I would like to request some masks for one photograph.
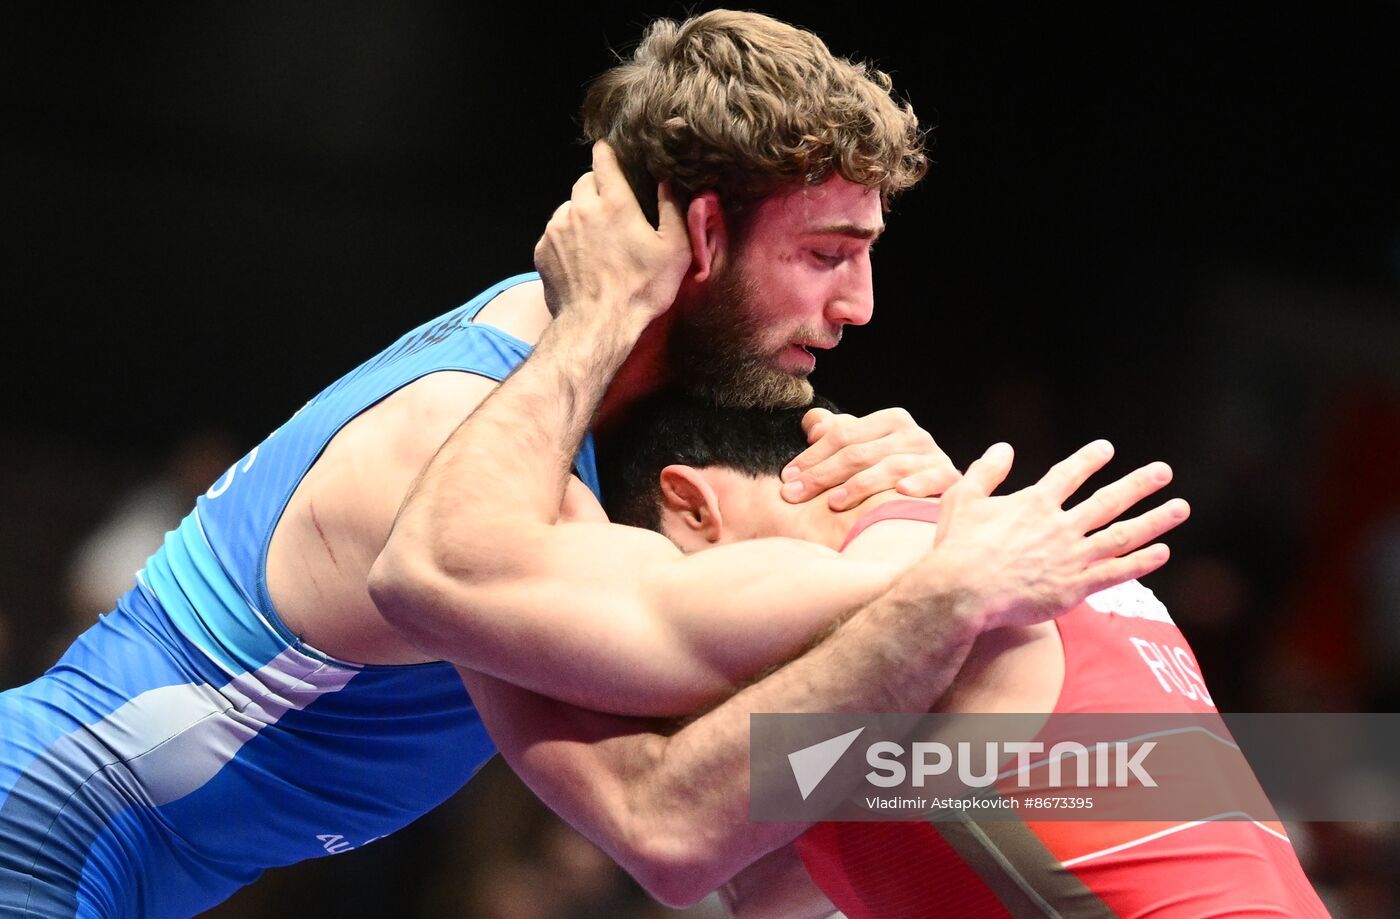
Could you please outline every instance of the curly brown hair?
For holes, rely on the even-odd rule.
[[[664,19],[651,22],[632,56],[595,78],[587,88],[581,121],[587,142],[605,139],[616,151],[642,207],[655,220],[656,182],[669,179],[683,203],[702,191],[716,189],[727,214],[742,227],[747,207],[777,190],[825,181],[834,171],[851,182],[878,189],[886,209],[893,196],[917,183],[927,170],[923,136],[911,106],[892,97],[890,76],[876,68],[834,56],[818,36],[758,13],[716,10],[679,22]]]

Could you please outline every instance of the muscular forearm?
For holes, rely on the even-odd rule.
[[[649,781],[640,783],[655,817],[673,838],[695,838],[695,885],[704,889],[724,882],[738,870],[798,835],[801,825],[748,824],[748,712],[924,711],[947,689],[980,632],[1005,625],[1029,625],[1054,617],[1097,590],[1151,572],[1167,558],[1164,550],[1136,548],[1185,519],[1185,506],[1168,505],[1087,536],[1169,479],[1162,468],[1146,467],[1097,491],[1094,497],[1067,511],[1062,509],[1069,497],[1112,453],[1104,444],[1090,444],[1056,466],[1035,486],[1001,498],[988,497],[1010,468],[1010,451],[996,446],[971,466],[963,480],[944,496],[938,545],[883,595],[847,621],[823,644],[656,746],[649,764]]]
[[[1010,468],[1010,451],[994,447],[944,496],[938,546],[812,650],[668,736],[637,722],[574,709],[550,717],[551,702],[536,695],[533,712],[517,706],[510,719],[487,715],[492,706],[480,697],[477,705],[503,752],[545,799],[612,854],[658,897],[670,903],[691,903],[801,832],[800,824],[757,824],[749,822],[749,715],[753,712],[925,711],[950,685],[978,634],[990,628],[1036,624],[1061,613],[1094,592],[1151,571],[1165,559],[1165,553],[1133,549],[1178,523],[1185,513],[1170,505],[1102,530],[1118,513],[1166,481],[1150,466],[1105,487],[1070,512],[1061,508],[1072,492],[1107,459],[1107,450],[1092,444],[1052,469],[1037,485],[1006,497],[988,497]]]
[[[651,821],[650,832],[665,840],[663,851],[687,850],[690,863],[660,883],[676,903],[697,899],[761,857],[795,838],[806,825],[749,822],[749,714],[755,712],[924,711],[946,690],[965,659],[976,634],[976,614],[952,578],[941,580],[936,566],[928,566],[898,582],[885,595],[854,615],[812,651],[738,694],[668,738],[652,744],[632,786],[637,797],[630,806]]]

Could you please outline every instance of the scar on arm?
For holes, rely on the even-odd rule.
[[[328,554],[333,564],[339,570],[338,562],[324,530],[320,523],[315,510],[314,501],[309,503],[309,510],[313,523]]]

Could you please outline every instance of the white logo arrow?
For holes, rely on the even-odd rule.
[[[795,776],[802,799],[806,800],[814,789],[825,777],[855,740],[863,731],[863,727],[799,750],[788,755],[791,767]]]

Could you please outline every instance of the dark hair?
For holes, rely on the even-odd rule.
[[[623,421],[597,439],[597,460],[605,506],[610,519],[617,523],[660,530],[659,472],[668,464],[727,468],[750,476],[779,475],[788,462],[809,446],[800,423],[804,414],[813,406],[838,411],[832,402],[817,396],[810,405],[789,409],[723,408],[710,402],[669,389],[648,397],[630,409]]]

